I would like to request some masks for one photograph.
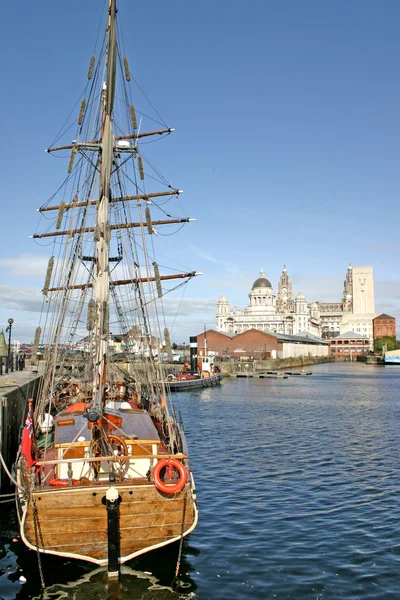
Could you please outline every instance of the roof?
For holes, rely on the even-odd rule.
[[[340,334],[331,338],[331,340],[342,339],[368,339],[358,333],[350,331],[349,331],[342,334]]]
[[[255,328],[252,328],[236,334],[223,332],[219,332],[210,329],[205,333],[207,334],[208,332],[225,336],[232,340],[246,336],[249,332],[254,331],[266,337],[273,337],[277,339],[277,341],[284,342],[300,343],[328,345],[329,341],[314,335],[308,332],[302,332],[297,335],[283,334],[262,331]],[[195,337],[204,336],[204,332],[203,332]]]
[[[269,280],[265,278],[265,274],[262,268],[261,267],[260,275],[258,279],[253,283],[252,288],[252,289],[265,287],[266,288],[272,288],[272,286]]]
[[[321,338],[310,333],[306,332],[301,332],[297,335],[285,334],[270,334],[276,336],[278,341],[283,342],[290,343],[304,343],[316,345],[317,344],[324,345],[328,345],[329,341]]]
[[[304,337],[310,340],[316,341],[319,342],[325,342],[326,340],[309,332],[305,331],[301,331],[296,335],[304,338]]]
[[[394,319],[396,318],[385,313],[382,313],[373,319],[373,320],[378,319]]]

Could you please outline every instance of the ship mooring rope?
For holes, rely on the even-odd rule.
[[[41,582],[42,589],[45,589],[45,584],[41,559],[39,547],[39,542],[44,550],[44,544],[37,511],[36,502],[34,498],[31,499],[33,512],[34,521],[34,525],[35,541],[37,553],[38,568]]]
[[[179,548],[177,561],[174,578],[173,577],[172,586],[175,583],[179,574],[181,559],[183,547],[185,523],[186,512],[187,500],[187,489],[185,486],[184,498],[183,513],[182,520],[181,535]]]

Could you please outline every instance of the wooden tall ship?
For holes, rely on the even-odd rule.
[[[60,144],[62,134],[46,151],[67,153],[67,176],[55,194],[39,210],[44,226],[33,236],[37,242],[54,243],[43,289],[43,313],[33,346],[32,361],[41,350],[45,355],[39,366],[44,377],[36,397],[30,403],[18,458],[18,510],[22,539],[29,548],[48,554],[84,560],[107,567],[110,574],[118,573],[119,565],[142,554],[182,539],[195,528],[198,517],[195,490],[184,433],[165,385],[166,377],[157,356],[161,346],[170,353],[170,338],[163,314],[164,295],[188,282],[197,272],[163,272],[156,259],[157,236],[165,226],[176,230],[193,219],[172,215],[181,191],[168,183],[141,151],[141,142],[168,136],[173,130],[164,125],[153,131],[143,130],[146,119],[131,99],[136,89],[127,58],[120,53],[116,0],[109,0],[104,39],[96,57],[90,59],[87,81],[75,120],[76,136],[72,142],[67,124],[68,143]],[[109,331],[120,331],[127,346],[126,363],[115,362]],[[136,346],[142,357],[139,361],[128,346]],[[148,189],[155,181],[164,187]]]

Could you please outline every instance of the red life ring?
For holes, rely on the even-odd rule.
[[[69,479],[55,479],[55,478],[48,481],[49,485],[56,487],[69,487]],[[79,485],[79,480],[73,479],[72,480],[72,486]]]
[[[175,459],[164,458],[166,459],[159,460],[155,466],[152,473],[154,483],[157,489],[162,492],[168,494],[174,494],[182,490],[186,484],[187,480],[187,471],[182,463]],[[166,484],[161,479],[161,472],[163,468],[168,468],[168,475],[171,480],[172,476],[172,470],[174,469],[178,471],[179,475],[179,480],[173,484]]]

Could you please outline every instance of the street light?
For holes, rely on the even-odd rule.
[[[12,326],[14,322],[14,321],[11,317],[8,321],[9,325],[5,331],[9,333],[8,346],[8,352],[6,368],[6,374],[9,373],[11,365],[10,363],[11,361],[11,338]]]

